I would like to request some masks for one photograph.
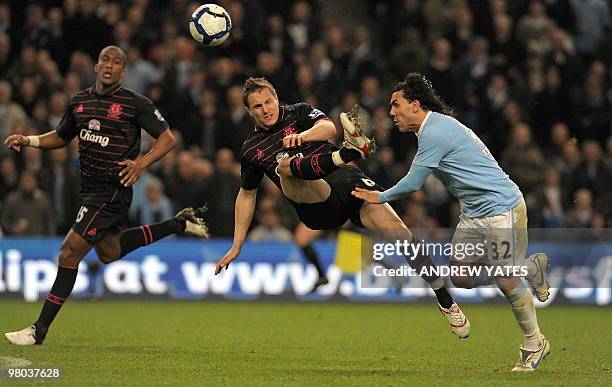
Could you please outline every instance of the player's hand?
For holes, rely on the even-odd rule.
[[[225,256],[220,259],[217,263],[215,270],[215,275],[219,274],[223,269],[223,268],[228,269],[230,263],[237,258],[240,252],[239,250],[236,250],[232,248],[232,249],[225,254]]]
[[[17,134],[14,134],[7,137],[4,142],[9,148],[19,152],[22,146],[26,146],[29,145],[29,139],[25,136]]]
[[[139,179],[143,169],[142,164],[137,160],[125,160],[118,163],[120,165],[125,167],[122,170],[119,174],[120,177],[122,177],[121,184],[127,187],[131,186]]]
[[[283,147],[286,148],[296,148],[302,145],[303,141],[303,137],[301,133],[296,133],[298,134],[291,134],[283,138]]]
[[[381,203],[379,195],[381,193],[378,191],[373,191],[357,187],[351,192],[353,194],[352,195],[358,198],[370,203],[379,204]]]

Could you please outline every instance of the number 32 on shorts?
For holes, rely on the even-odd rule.
[[[85,215],[88,210],[85,206],[81,206],[77,215],[76,222],[77,223],[81,221]]]

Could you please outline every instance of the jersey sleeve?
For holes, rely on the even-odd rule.
[[[158,138],[161,133],[170,127],[169,125],[150,99],[141,95],[136,95],[136,119],[141,128],[142,128],[155,138]]]
[[[243,155],[241,163],[241,188],[248,190],[252,190],[258,188],[262,179],[265,173],[246,159],[248,158]]]
[[[57,134],[61,137],[64,141],[69,142],[78,134],[78,129],[77,125],[76,118],[73,111],[73,105],[71,102],[68,106],[62,117],[60,122],[56,129]]]
[[[325,113],[318,109],[314,108],[310,105],[305,103],[299,103],[295,105],[297,121],[298,131],[301,132],[309,129],[318,121],[322,119],[330,120]]]
[[[425,127],[419,139],[417,152],[414,159],[413,164],[430,168],[437,168],[439,165],[442,159],[450,150],[454,140],[454,137],[444,133],[443,127],[435,126]]]

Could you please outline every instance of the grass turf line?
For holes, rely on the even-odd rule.
[[[2,343],[0,355],[28,359],[35,366],[60,366],[66,376],[55,385],[262,385],[458,385],[600,385],[610,383],[612,350],[609,324],[612,319],[612,308],[553,306],[538,311],[541,330],[551,341],[552,351],[539,370],[531,374],[513,374],[509,372],[517,359],[521,336],[509,307],[502,305],[462,305],[473,325],[470,339],[460,341],[451,335],[446,321],[433,305],[400,304],[195,302],[119,301],[86,302],[70,300],[58,317],[43,346],[17,347]],[[0,331],[5,332],[22,328],[39,314],[40,303],[1,300]]]

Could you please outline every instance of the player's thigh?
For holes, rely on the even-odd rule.
[[[95,250],[98,257],[102,262],[107,263],[113,262],[121,257],[120,235],[120,231],[116,230],[106,232],[104,236],[100,241],[95,244]]]
[[[73,267],[77,267],[80,261],[82,260],[92,247],[93,246],[80,235],[71,229],[67,234],[64,239],[61,246],[59,256],[59,262],[60,266]]]
[[[300,222],[297,226],[294,232],[294,236],[295,242],[299,247],[307,246],[315,240],[321,235],[322,231],[320,230],[313,230],[307,227],[304,223]]]
[[[394,210],[388,203],[380,204],[375,204],[364,202],[361,207],[359,213],[360,219],[363,227],[388,241],[405,240],[411,241],[413,236],[409,229],[402,221]]]
[[[285,176],[281,175],[280,178],[281,186],[283,194],[289,199],[297,203],[302,203],[306,204],[319,203],[326,201],[329,197],[331,193],[331,187],[324,179],[314,180],[303,180],[290,176]]]
[[[527,222],[526,207],[523,200],[512,209],[500,215],[488,218],[490,224],[489,263],[496,266],[518,266],[522,265],[526,254],[528,241]]]

